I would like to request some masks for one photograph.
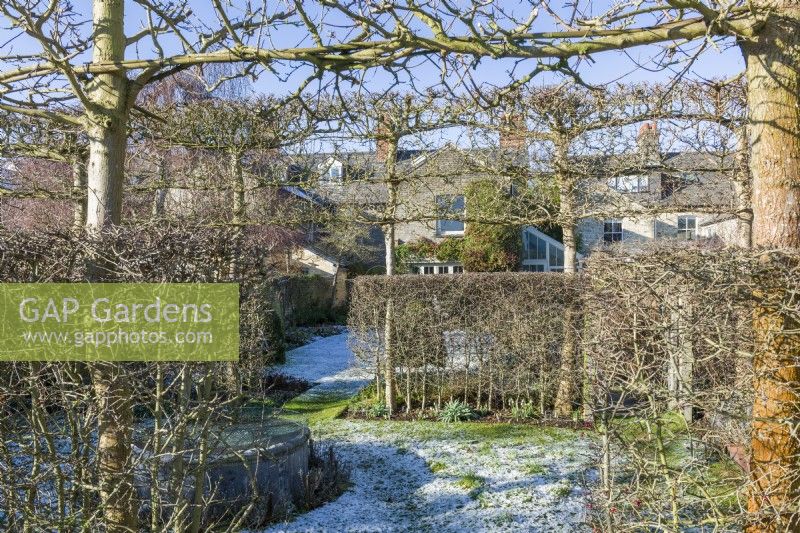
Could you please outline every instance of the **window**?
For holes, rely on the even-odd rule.
[[[558,270],[563,269],[564,263],[564,250],[551,244],[550,243],[549,258],[549,262],[550,270]]]
[[[621,241],[623,240],[623,234],[622,221],[617,219],[609,219],[604,221],[603,236],[603,240],[609,243]]]
[[[464,234],[464,221],[459,219],[463,217],[465,209],[465,200],[463,195],[437,195],[435,199],[437,207],[438,215],[441,218],[436,221],[436,230],[438,235]]]
[[[678,230],[677,234],[680,239],[687,240],[693,240],[696,238],[697,228],[697,218],[694,216],[678,216]]]
[[[456,274],[460,274],[464,272],[463,266],[459,265],[457,265],[452,267],[452,273]]]
[[[546,253],[547,251],[547,244],[545,240],[540,238],[531,232],[525,232],[524,252],[524,259],[529,260],[540,260],[547,259]]]
[[[332,158],[325,162],[318,165],[321,172],[320,181],[336,182],[341,182],[344,173],[343,170],[343,163]]]
[[[449,272],[449,267],[447,266],[439,266],[438,268],[437,266],[438,274],[448,274]]]
[[[549,237],[532,227],[524,229],[523,236],[523,249],[521,265],[521,270],[527,272],[542,272],[563,271],[564,265],[564,248],[562,244]]]
[[[642,175],[632,175],[628,176],[621,176],[610,178],[608,181],[608,185],[612,188],[620,192],[627,193],[632,193],[647,192],[649,189],[649,180],[648,176]]]
[[[423,266],[421,270],[421,273],[425,275],[429,275],[434,274],[434,267],[432,266]]]

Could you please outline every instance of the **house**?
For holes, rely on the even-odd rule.
[[[684,151],[661,153],[658,147],[658,132],[654,124],[645,124],[640,131],[640,151],[645,149],[649,159],[636,165],[633,172],[601,177],[588,197],[587,210],[600,216],[586,216],[579,221],[578,230],[583,249],[589,253],[595,247],[611,243],[635,244],[658,239],[670,239],[693,240],[703,238],[717,238],[727,243],[735,243],[738,222],[735,186],[729,172],[719,170],[730,166],[730,157],[720,157],[714,154]],[[624,164],[607,164],[611,167],[624,167]]]
[[[669,238],[692,239],[716,237],[730,242],[736,226],[734,190],[728,175],[720,171],[720,161],[712,155],[689,152],[660,153],[656,125],[645,124],[640,131],[639,154],[594,161],[598,170],[596,179],[585,180],[582,202],[585,207],[578,222],[579,262],[595,248],[615,243],[632,244],[648,240]],[[505,164],[527,164],[524,137],[506,133],[495,150],[463,150],[449,144],[435,150],[400,150],[397,155],[397,204],[394,212],[396,245],[418,244],[405,261],[410,272],[422,274],[456,274],[464,271],[462,263],[454,256],[434,252],[443,243],[464,237],[469,212],[465,192],[470,183],[480,180],[491,180],[514,195],[514,183],[501,171]],[[290,186],[298,191],[313,189],[315,195],[336,208],[358,209],[364,219],[379,229],[389,207],[389,193],[384,177],[387,148],[378,141],[375,151],[318,155],[307,166],[310,173]],[[523,226],[518,270],[535,272],[564,271],[564,246],[554,235],[534,226]],[[310,265],[309,251],[305,251],[296,258]]]

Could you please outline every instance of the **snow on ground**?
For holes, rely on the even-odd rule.
[[[315,440],[324,446],[333,445],[340,459],[350,467],[352,486],[336,500],[287,522],[273,525],[266,532],[464,532],[501,531],[566,532],[591,530],[587,523],[587,484],[595,482],[596,474],[592,467],[592,442],[590,437],[579,432],[550,428],[473,423],[401,422],[350,420],[327,420],[311,426]],[[287,363],[273,370],[319,383],[304,394],[354,394],[369,382],[370,372],[356,364],[348,347],[347,333],[320,339],[287,353]]]
[[[500,531],[568,532],[588,530],[586,482],[592,483],[596,475],[592,469],[591,440],[577,432],[530,427],[520,430],[506,426],[510,436],[496,435],[492,426],[473,423],[451,425],[433,422],[396,422],[349,420],[335,420],[317,426],[313,432],[323,446],[333,444],[340,458],[351,467],[353,486],[335,501],[266,530],[271,532],[324,531],[409,531],[463,532]],[[485,426],[493,433],[483,435]]]
[[[372,374],[354,356],[348,345],[349,337],[348,332],[336,335],[319,338],[304,346],[288,351],[286,355],[286,363],[271,368],[270,373],[280,373],[319,384],[308,391],[305,395],[330,394],[352,396],[369,383]]]

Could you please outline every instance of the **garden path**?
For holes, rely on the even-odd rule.
[[[476,423],[404,422],[373,420],[334,419],[347,405],[341,398],[354,395],[369,382],[369,372],[355,364],[347,343],[347,333],[317,340],[287,353],[287,363],[275,370],[320,384],[287,404],[287,410],[297,412],[310,423],[315,440],[323,446],[332,445],[341,461],[351,468],[352,486],[336,500],[286,522],[272,525],[267,532],[478,532],[502,531],[567,532],[588,530],[588,486],[596,481],[596,473],[592,467],[594,451],[593,439],[584,432],[530,425]]]

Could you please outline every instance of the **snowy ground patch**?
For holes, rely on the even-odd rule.
[[[286,355],[286,363],[271,368],[270,373],[279,373],[298,378],[318,384],[304,394],[339,394],[343,396],[352,396],[369,383],[372,374],[370,369],[361,364],[354,356],[349,346],[349,333],[342,334],[319,338],[306,345],[289,351]]]
[[[394,422],[351,420],[335,420],[316,425],[313,432],[323,445],[333,444],[340,458],[351,466],[353,486],[337,500],[283,524],[277,524],[266,531],[453,531],[575,531],[592,530],[587,524],[587,484],[593,483],[596,475],[592,467],[592,442],[590,437],[579,432],[559,429],[471,423],[449,425],[435,422]]]
[[[266,532],[464,532],[501,531],[568,532],[589,530],[587,486],[595,482],[593,437],[580,431],[524,425],[479,423],[401,422],[329,419],[344,409],[346,402],[370,381],[371,370],[358,364],[348,346],[348,334],[325,337],[287,353],[287,363],[271,370],[314,382],[318,384],[287,404],[287,411],[310,420],[314,439],[324,446],[333,445],[340,460],[348,464],[352,473],[352,487],[334,501],[286,522],[272,525]]]

